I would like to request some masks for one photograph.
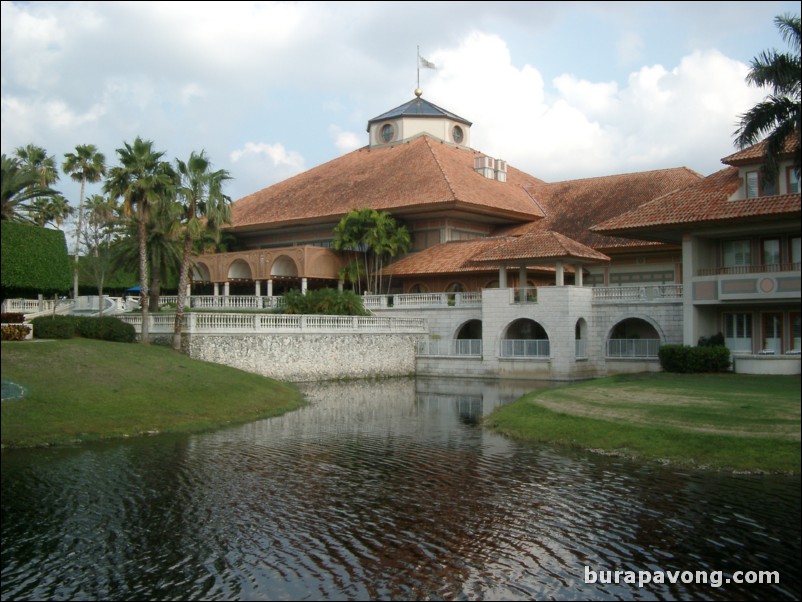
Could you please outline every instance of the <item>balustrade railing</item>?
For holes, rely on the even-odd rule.
[[[546,358],[550,358],[550,343],[548,339],[502,339],[501,344],[500,356],[507,358],[527,357]]]
[[[364,307],[369,310],[393,308],[406,309],[440,307],[473,307],[480,306],[482,301],[481,292],[454,292],[401,294],[387,295],[366,295],[362,297]]]
[[[230,313],[214,312],[202,313],[192,313],[183,315],[183,330],[188,333],[216,333],[299,332],[396,332],[423,333],[427,332],[427,323],[425,318],[406,318],[355,316],[300,315],[282,314]],[[157,314],[149,314],[149,330],[151,334],[159,334],[173,331],[175,318],[175,314]],[[123,314],[118,317],[122,320],[133,325],[140,332],[142,324],[142,314]]]
[[[607,339],[607,358],[647,358],[654,359],[658,357],[660,343],[660,339]]]
[[[427,339],[418,342],[417,355],[450,356],[466,356],[481,357],[482,353],[482,339]]]
[[[697,276],[726,275],[751,274],[758,273],[787,272],[799,272],[802,265],[800,262],[781,263],[756,265],[724,266],[712,268],[701,268],[697,270]]]
[[[681,302],[683,295],[683,284],[665,284],[663,285],[633,286],[607,287],[594,287],[592,295],[593,302],[609,302],[613,303],[632,302]]]

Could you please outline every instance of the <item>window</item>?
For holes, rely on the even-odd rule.
[[[382,126],[381,131],[381,137],[382,141],[386,143],[391,141],[394,136],[394,128],[392,124],[387,123]]]
[[[802,255],[800,243],[801,240],[800,237],[794,237],[790,239],[790,259],[792,263],[799,264],[802,260],[801,254]]]
[[[777,178],[775,177],[773,181],[769,182],[761,176],[760,171],[751,171],[746,173],[746,198],[757,198],[763,196],[771,196],[778,194]]]
[[[723,245],[723,267],[729,267],[746,266],[751,265],[751,252],[749,240],[735,240],[733,241],[725,241]]]
[[[752,318],[750,313],[725,313],[724,317],[725,345],[729,348],[731,352],[741,352],[752,353]]]
[[[799,175],[793,166],[792,167],[787,168],[787,179],[788,193],[800,193],[800,188]]]
[[[756,171],[746,172],[746,198],[757,198],[759,195],[759,173]]]
[[[802,315],[798,312],[793,312],[790,314],[791,330],[791,338],[789,350],[799,351],[802,346],[801,331]]]
[[[781,245],[779,239],[764,239],[762,242],[762,264],[765,266],[779,266],[781,263]]]

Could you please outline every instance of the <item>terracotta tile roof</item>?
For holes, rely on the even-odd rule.
[[[506,183],[488,179],[473,171],[474,157],[482,155],[476,151],[449,145],[425,135],[401,143],[372,149],[364,147],[286,180],[242,198],[233,204],[233,219],[232,230],[306,222],[324,222],[338,219],[352,209],[369,205],[378,210],[386,210],[396,215],[417,211],[459,209],[483,215],[499,214],[516,221],[532,221],[543,215],[524,188],[539,185],[543,182],[509,166]]]
[[[482,251],[472,257],[475,262],[494,262],[501,263],[508,262],[535,261],[547,259],[581,259],[596,262],[610,261],[609,257],[562,234],[551,231],[533,231],[518,237],[514,237],[501,244]]]
[[[764,140],[759,143],[741,150],[733,154],[721,159],[722,163],[733,166],[754,164],[763,162],[767,142]],[[783,158],[792,158],[794,153],[800,153],[800,138],[797,136],[792,136],[785,140]]]
[[[699,183],[656,199],[636,209],[603,222],[593,227],[594,231],[618,234],[638,234],[638,231],[648,232],[651,228],[664,228],[674,226],[747,219],[764,216],[779,216],[786,215],[798,219],[800,212],[800,193],[750,199],[728,200],[740,187],[739,171],[737,167],[729,167],[709,176]]]
[[[532,223],[499,229],[496,233],[500,235],[520,235],[528,232],[549,231],[558,232],[593,249],[611,249],[655,244],[647,242],[609,236],[592,230],[591,226],[632,210],[660,196],[702,181],[703,176],[686,168],[668,169],[567,181],[549,184],[543,183],[530,187],[529,191],[544,211],[545,219]]]
[[[384,269],[384,274],[396,276],[415,275],[427,275],[468,272],[472,273],[485,272],[496,272],[498,268],[492,265],[476,263],[472,258],[479,254],[493,249],[507,242],[512,242],[514,238],[506,238],[493,237],[463,241],[453,241],[436,245],[398,260]],[[532,266],[533,270],[554,271],[554,267]]]

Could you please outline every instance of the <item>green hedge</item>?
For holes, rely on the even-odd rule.
[[[685,373],[720,372],[728,370],[731,364],[729,348],[723,346],[707,346],[695,347],[679,345],[665,345],[660,347],[658,355],[662,367],[666,372]]]
[[[2,238],[0,259],[1,265],[1,282],[3,298],[35,298],[39,293],[48,296],[68,292],[71,286],[71,268],[64,233],[58,230],[49,229],[3,220],[0,233]]]
[[[135,328],[131,325],[113,317],[99,317],[65,316],[56,315],[39,317],[32,320],[35,338],[50,339],[68,339],[77,336],[86,338],[120,342],[134,342],[136,335]]]
[[[294,314],[355,315],[370,315],[365,309],[361,297],[354,292],[349,290],[341,291],[329,288],[310,290],[303,294],[297,290],[286,293],[284,297],[285,305],[281,313]]]

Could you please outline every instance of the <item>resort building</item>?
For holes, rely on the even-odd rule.
[[[418,89],[414,99],[367,122],[368,145],[234,202],[231,233],[242,251],[198,256],[191,293],[209,295],[218,307],[236,307],[238,298],[261,298],[256,307],[273,307],[276,297],[287,290],[345,286],[339,275],[346,259],[333,246],[335,225],[351,210],[369,208],[388,212],[412,233],[413,249],[382,270],[388,289],[365,294],[365,306],[377,315],[426,317],[429,336],[417,346],[418,373],[570,379],[628,371],[658,370],[657,349],[664,343],[696,344],[699,337],[723,333],[728,347],[736,354],[787,356],[799,373],[800,321],[800,191],[791,145],[775,184],[768,186],[760,176],[762,148],[759,144],[722,160],[729,167],[707,178],[684,167],[552,183],[545,182],[470,147],[472,122],[426,101]]]

